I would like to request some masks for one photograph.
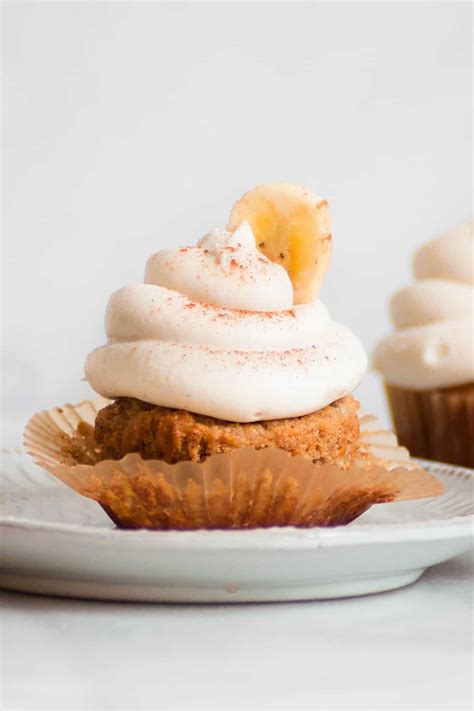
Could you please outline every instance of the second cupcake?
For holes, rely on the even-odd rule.
[[[414,257],[415,283],[400,290],[393,296],[390,306],[391,315],[396,331],[383,339],[374,352],[374,366],[383,375],[394,424],[401,443],[408,447],[413,455],[466,466],[474,467],[474,253],[473,222],[470,221],[421,247]]]

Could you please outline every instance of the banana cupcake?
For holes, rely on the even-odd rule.
[[[474,467],[474,247],[473,220],[422,246],[415,255],[413,268],[416,281],[394,294],[390,304],[391,317],[396,330],[381,341],[374,352],[374,366],[383,375],[394,424],[400,441],[416,456]]]
[[[36,460],[79,492],[97,500],[117,524],[128,527],[169,528],[240,528],[277,525],[333,525],[349,522],[374,503],[441,493],[437,481],[405,462],[403,471],[380,461],[360,432],[359,404],[351,395],[366,370],[366,355],[360,343],[348,329],[334,321],[317,296],[330,260],[332,248],[327,202],[300,187],[279,183],[258,187],[245,194],[232,208],[227,230],[217,229],[204,236],[197,245],[160,251],[148,258],[144,282],[124,287],[112,295],[107,306],[105,324],[107,343],[89,354],[85,366],[86,380],[106,401],[69,406],[35,416],[27,429],[26,443]]]

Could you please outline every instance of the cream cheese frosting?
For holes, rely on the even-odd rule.
[[[198,243],[197,247],[186,247],[176,250],[162,250],[151,256],[147,263],[145,273],[145,282],[171,289],[198,301],[231,309],[243,309],[255,311],[266,311],[288,309],[293,305],[293,291],[290,279],[286,271],[279,265],[272,262],[257,251],[253,234],[249,224],[245,222],[233,233],[222,230],[214,230],[203,237]]]
[[[105,325],[108,342],[88,355],[85,368],[87,379],[96,392],[107,397],[129,396],[161,406],[188,410],[222,419],[241,422],[299,416],[320,409],[351,392],[360,382],[366,367],[366,356],[360,343],[347,329],[331,320],[326,307],[319,301],[294,307],[292,284],[284,267],[270,261],[257,250],[251,227],[244,222],[234,233],[216,230],[203,237],[195,247],[159,251],[147,261],[144,284],[125,286],[111,296],[106,310]]]
[[[410,389],[421,390],[456,386],[474,382],[474,248],[473,219],[421,247],[415,255],[413,265],[416,282],[396,292],[390,302],[391,317],[396,331],[383,339],[376,348],[374,354],[374,367],[381,372],[389,384]]]

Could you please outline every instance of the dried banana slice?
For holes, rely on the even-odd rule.
[[[330,262],[332,251],[328,203],[323,199],[299,186],[288,183],[280,182],[258,186],[245,193],[234,205],[229,218],[228,229],[233,232],[243,221],[248,221],[252,228],[258,248],[269,259],[282,265],[288,273],[293,283],[295,304],[312,302],[317,297]]]

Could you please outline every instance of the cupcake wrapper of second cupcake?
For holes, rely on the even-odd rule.
[[[25,429],[25,445],[35,462],[80,494],[97,501],[118,527],[126,528],[173,529],[252,528],[278,526],[310,527],[343,525],[352,521],[374,504],[440,495],[444,489],[437,479],[409,461],[407,451],[399,447],[393,434],[381,429],[376,417],[361,416],[361,437],[379,460],[375,466],[357,466],[345,471],[332,464],[318,465],[301,457],[293,457],[279,449],[240,449],[224,454],[213,455],[201,463],[189,462],[167,463],[155,460],[145,460],[133,452],[120,460],[97,460],[99,455],[90,431],[97,413],[108,402],[102,399],[52,409],[35,414]]]
[[[395,427],[401,442],[408,447],[414,456],[470,467],[474,467],[474,385],[470,385],[427,391],[417,391],[400,388],[386,384],[386,391]]]

